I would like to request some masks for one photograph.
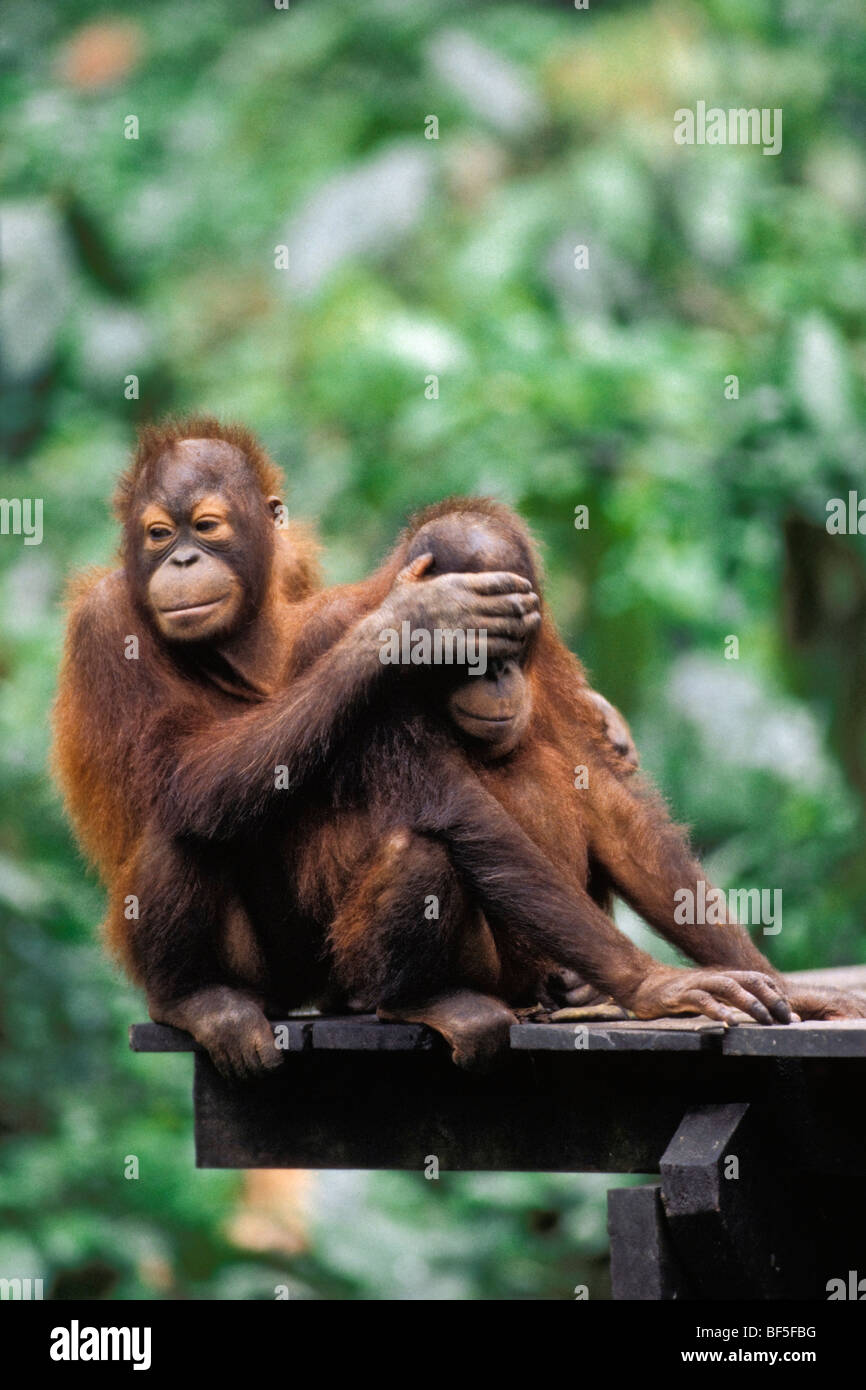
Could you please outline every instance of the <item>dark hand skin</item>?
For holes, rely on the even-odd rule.
[[[207,1051],[220,1074],[228,1078],[239,1078],[257,1075],[274,1069],[282,1063],[284,1052],[277,1048],[273,1028],[266,1018],[259,1001],[239,990],[226,986],[214,986],[170,1003],[161,1003],[149,998],[150,1017],[156,1022],[170,1025],[189,1032]]]
[[[539,599],[528,580],[510,572],[450,573],[424,578],[433,557],[426,553],[402,570],[385,602],[369,620],[383,628],[398,628],[404,620],[415,630],[444,629],[486,631],[487,662],[519,658],[541,621]]]
[[[647,1019],[687,1013],[700,1014],[724,1023],[737,1023],[738,1013],[745,1013],[761,1024],[788,1023],[792,1020],[790,1005],[780,993],[778,984],[769,975],[757,972],[722,969],[685,969],[657,966],[623,1002],[638,1018]]]
[[[629,767],[637,769],[639,763],[639,756],[628,725],[620,712],[603,695],[596,691],[588,691],[589,697],[601,711],[606,735],[614,749]]]
[[[792,1022],[797,1020],[797,1013],[792,1011],[793,991],[787,988],[785,998],[781,997],[778,982],[765,972],[722,969],[687,969],[657,965],[628,997],[622,995],[619,1001],[639,1018],[646,1019],[683,1014],[699,1014],[727,1023],[736,1023],[738,1010],[763,1024]],[[580,1007],[612,1002],[609,994],[582,980],[573,970],[554,971],[546,983],[552,1007]]]
[[[464,989],[451,991],[420,1002],[415,1006],[406,1003],[394,1011],[381,1007],[376,1011],[379,1018],[385,1021],[419,1022],[431,1027],[445,1039],[451,1050],[452,1061],[462,1069],[482,1073],[492,1068],[509,1046],[510,1027],[518,1022],[517,1016],[499,999],[476,991]]]

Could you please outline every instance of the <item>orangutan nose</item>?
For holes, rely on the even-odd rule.
[[[189,546],[176,552],[171,558],[171,564],[181,567],[187,567],[199,559],[199,553],[195,547]]]

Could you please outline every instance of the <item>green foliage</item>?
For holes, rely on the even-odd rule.
[[[223,1229],[239,1179],[192,1169],[187,1061],[128,1055],[123,1030],[143,1009],[93,944],[102,898],[76,856],[46,773],[47,722],[62,628],[61,584],[73,568],[110,561],[116,536],[106,503],[138,420],[166,410],[209,409],[253,425],[287,470],[291,510],[320,521],[329,579],[360,576],[386,548],[409,510],[451,492],[489,491],[519,506],[544,542],[551,609],[598,684],[633,720],[644,759],[724,885],[782,887],[785,927],[768,947],[783,968],[855,960],[863,954],[866,590],[863,538],[826,534],[826,501],[860,485],[863,473],[866,161],[861,146],[866,29],[854,4],[676,3],[591,7],[332,1],[276,10],[264,4],[154,0],[121,21],[111,6],[15,0],[4,19],[4,386],[2,496],[44,498],[43,545],[0,536],[0,999],[3,1029],[0,1271],[47,1278],[58,1295],[268,1297],[282,1280],[300,1297],[568,1297],[579,1282],[603,1297],[603,1209],[597,1180],[531,1177],[324,1177],[318,1185],[311,1253],[288,1261],[238,1251]],[[697,102],[784,109],[784,150],[674,145],[673,111]],[[590,270],[574,269],[576,245],[589,246]],[[576,505],[589,506],[589,530],[574,529]],[[739,637],[739,660],[723,659],[727,635]],[[128,1154],[140,1158],[139,1180],[123,1178]],[[129,373],[140,377],[140,400],[123,395]],[[274,269],[279,244],[290,247],[289,270]],[[128,115],[138,116],[139,139],[122,138]],[[439,117],[439,140],[423,138],[429,115]],[[725,378],[739,376],[739,398],[725,399]]]

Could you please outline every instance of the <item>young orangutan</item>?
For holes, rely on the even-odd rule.
[[[284,824],[308,780],[326,774],[329,753],[383,686],[399,679],[379,662],[376,636],[383,624],[409,621],[414,629],[486,627],[490,652],[513,655],[539,618],[527,580],[503,574],[447,575],[424,587],[397,581],[397,567],[331,601],[328,612],[354,607],[358,622],[346,624],[315,672],[291,681],[286,671],[304,599],[317,587],[316,545],[303,527],[284,524],[281,473],[247,429],[197,417],[146,427],[114,501],[123,526],[122,567],[82,575],[74,586],[55,714],[55,765],[72,821],[87,855],[99,869],[110,895],[106,937],[131,976],[145,988],[152,1017],[188,1029],[226,1072],[244,1072],[280,1062],[262,1005],[270,984],[277,1008],[314,996],[322,977],[320,936],[310,943],[303,922],[284,936],[280,957],[291,988],[278,992],[264,965],[263,942],[238,904],[230,863],[237,844],[250,864],[260,864],[259,833],[263,824]],[[272,908],[278,921],[287,893],[278,890]],[[291,783],[289,795],[274,773],[278,763]]]
[[[71,819],[89,859],[98,867],[109,893],[108,940],[134,979],[144,985],[153,1018],[188,1029],[228,1071],[277,1064],[272,1031],[248,983],[262,952],[235,902],[226,840],[248,834],[255,857],[258,826],[269,818],[283,819],[288,797],[274,774],[279,763],[296,788],[325,769],[329,750],[382,685],[399,679],[380,664],[376,636],[383,623],[411,622],[414,628],[485,626],[499,655],[515,652],[537,619],[537,602],[525,580],[505,575],[448,575],[430,586],[379,584],[376,597],[307,678],[287,684],[285,668],[292,645],[299,602],[316,587],[315,545],[302,527],[282,525],[282,476],[248,429],[196,417],[143,429],[132,465],[120,481],[114,505],[123,524],[122,566],[83,575],[74,585],[55,712],[55,765]]]
[[[356,1005],[378,1008],[381,1016],[428,1022],[449,1040],[455,1060],[466,1066],[487,1060],[503,1043],[514,1016],[509,1006],[534,999],[552,963],[570,968],[643,1018],[690,1011],[733,1022],[739,1009],[761,1022],[791,1019],[785,983],[738,925],[692,927],[675,921],[675,893],[705,878],[655,796],[634,784],[631,765],[610,747],[596,700],[546,615],[521,657],[494,662],[486,676],[426,667],[422,685],[410,667],[386,708],[373,707],[325,785],[309,796],[302,826],[294,825],[287,850],[296,875],[296,916],[329,933],[335,976]],[[443,573],[501,568],[526,576],[537,592],[539,572],[527,531],[511,512],[483,499],[430,508],[409,530],[390,561],[419,584]],[[707,969],[664,968],[632,944],[593,900],[587,886],[600,875],[658,930]],[[315,618],[294,644],[295,676],[314,662],[356,614],[338,593],[314,600]],[[803,1000],[814,1008],[848,1011],[852,1004],[840,997]],[[579,763],[590,769],[587,790],[574,788],[573,769]],[[252,905],[254,920],[266,906]]]
[[[407,556],[398,550],[371,579],[320,601],[332,629],[316,668],[294,678],[287,670],[312,569],[311,544],[296,532],[277,531],[279,474],[248,431],[195,419],[144,431],[135,461],[119,487],[117,505],[124,524],[123,568],[80,581],[73,603],[55,718],[58,771],[82,842],[106,879],[110,897],[109,936],[131,973],[146,986],[152,1017],[189,1029],[224,1069],[241,1072],[275,1064],[273,1036],[262,1007],[270,998],[277,1009],[316,997],[328,973],[319,948],[330,921],[291,914],[293,866],[285,842],[306,814],[308,790],[342,748],[357,749],[379,706],[410,688],[395,675],[384,681],[375,640],[382,627],[486,628],[491,658],[515,657],[540,620],[529,581],[478,562],[469,573],[400,577]],[[522,928],[508,919],[515,892],[509,873],[548,884],[531,934],[534,958],[562,959],[612,994],[635,979],[644,961],[616,936],[595,959],[609,920],[591,923],[590,938],[570,896],[527,838],[484,789],[451,734],[412,748],[400,763],[405,799],[391,808],[390,826],[413,819],[423,829],[436,807],[456,861],[463,849],[490,849],[487,880],[467,878],[492,925],[497,911],[518,944]],[[442,904],[458,892],[452,865],[442,860]],[[670,1005],[645,980],[641,1007]],[[253,915],[232,909],[245,877]],[[412,835],[410,853],[431,853],[430,836]],[[406,723],[395,731],[397,745],[412,731]],[[451,758],[455,775],[437,788]],[[549,906],[562,919],[551,928]]]

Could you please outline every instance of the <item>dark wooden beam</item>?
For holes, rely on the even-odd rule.
[[[612,1295],[615,1300],[642,1301],[660,1301],[693,1297],[693,1289],[672,1244],[661,1199],[661,1185],[649,1184],[640,1187],[614,1188],[608,1192],[608,1231],[610,1238],[610,1255]]]

